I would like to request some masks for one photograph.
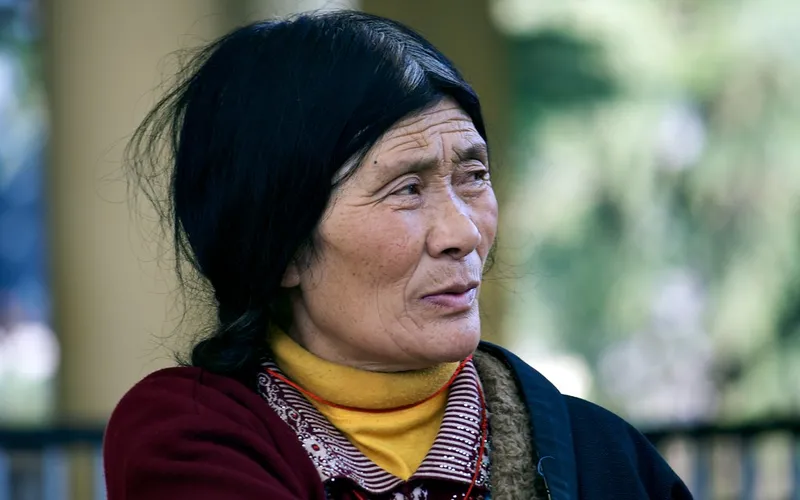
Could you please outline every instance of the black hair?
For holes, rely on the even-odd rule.
[[[406,116],[438,104],[445,97],[453,98],[471,118],[479,134],[487,140],[478,97],[450,61],[424,38],[400,23],[373,15],[351,11],[302,14],[288,19],[264,21],[243,26],[202,48],[179,73],[178,82],[143,120],[128,146],[127,156],[137,187],[142,188],[170,229],[177,261],[185,263],[211,287],[218,311],[213,331],[193,346],[189,364],[222,374],[241,377],[256,370],[265,350],[268,328],[287,312],[287,293],[280,283],[288,264],[304,251],[313,250],[313,235],[339,179],[336,175],[348,161],[358,165],[371,146],[393,125]],[[184,274],[177,265],[179,281],[185,285]]]

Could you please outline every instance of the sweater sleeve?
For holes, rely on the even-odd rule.
[[[273,435],[252,412],[229,394],[207,386],[190,377],[162,377],[147,378],[126,395],[115,410],[107,428],[104,448],[108,500],[194,500],[198,499],[239,500],[261,498],[288,500],[324,498],[321,483],[313,467],[304,467],[306,458],[297,456],[299,446],[296,442],[284,443]]]

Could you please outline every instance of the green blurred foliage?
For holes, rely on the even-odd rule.
[[[780,413],[800,414],[800,91],[800,3],[776,0],[609,0],[548,2],[528,0],[495,0],[494,17],[513,39],[515,78],[515,187],[505,208],[507,258],[522,270],[523,279],[512,302],[506,337],[533,344],[540,352],[578,352],[593,372],[592,398],[640,420],[743,419]]]

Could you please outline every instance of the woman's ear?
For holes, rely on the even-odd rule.
[[[290,262],[285,271],[281,281],[281,286],[284,288],[294,288],[300,285],[300,274],[298,266],[295,259],[291,262]]]

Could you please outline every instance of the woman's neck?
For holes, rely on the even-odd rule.
[[[357,344],[351,343],[320,331],[313,325],[295,325],[287,330],[283,330],[293,341],[320,359],[339,365],[347,366],[362,371],[384,373],[417,372],[431,369],[443,363],[406,355],[400,348],[389,349],[393,355],[382,355],[374,350],[368,350]]]
[[[270,346],[276,363],[286,375],[303,388],[328,401],[340,405],[370,409],[383,409],[399,407],[421,401],[438,391],[447,383],[457,368],[459,363],[444,363],[419,370],[389,371],[379,371],[337,363],[321,358],[306,349],[281,330],[273,330],[270,335]]]

